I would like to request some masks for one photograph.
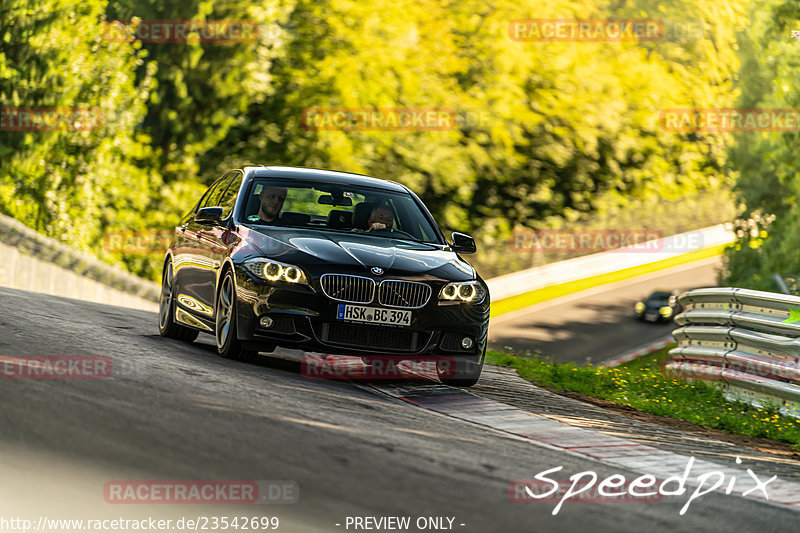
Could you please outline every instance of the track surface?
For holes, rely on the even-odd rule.
[[[590,469],[602,476],[628,473],[393,400],[352,382],[304,379],[296,361],[263,356],[255,365],[219,359],[208,340],[187,344],[157,337],[154,314],[0,288],[0,355],[102,355],[112,357],[112,378],[92,380],[0,380],[0,516],[82,518],[244,514],[280,517],[280,531],[345,531],[346,516],[454,516],[454,531],[789,531],[796,527],[797,514],[752,500],[718,494],[707,495],[684,516],[677,515],[686,498],[673,498],[659,503],[567,504],[556,517],[551,515],[554,504],[511,503],[508,483],[562,465],[564,477]],[[233,509],[220,505],[109,505],[103,499],[103,485],[111,480],[294,480],[300,487],[299,503],[288,505],[241,505]]]
[[[633,305],[655,289],[684,290],[701,287],[716,286],[716,270],[719,266],[719,258],[712,258],[585,291],[523,309],[492,319],[490,326],[490,346],[500,348],[509,347],[517,353],[540,351],[543,356],[559,362],[597,363],[644,344],[664,337],[675,327],[674,323],[647,323],[634,319]]]

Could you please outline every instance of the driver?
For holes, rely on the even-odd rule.
[[[263,189],[260,194],[260,207],[258,214],[261,221],[272,223],[277,223],[279,215],[287,195],[287,189],[282,187],[272,187],[268,186]]]
[[[377,206],[371,213],[368,219],[367,224],[368,228],[367,231],[378,230],[384,229],[391,230],[393,225],[393,216],[391,210],[385,206]]]

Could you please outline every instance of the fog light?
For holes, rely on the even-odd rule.
[[[260,322],[261,327],[268,328],[272,326],[274,322],[272,318],[268,316],[261,317],[259,324]]]
[[[472,348],[473,344],[473,340],[469,337],[464,337],[461,342],[461,344],[462,348],[467,349],[467,350]]]

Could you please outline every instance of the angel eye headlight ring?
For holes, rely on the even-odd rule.
[[[448,284],[443,288],[442,292],[442,296],[447,300],[454,300],[458,295],[458,287],[454,284]]]
[[[474,299],[477,294],[477,288],[473,285],[461,285],[458,289],[458,297],[465,301],[470,301]]]
[[[450,301],[471,302],[479,301],[483,298],[484,290],[475,280],[468,282],[452,282],[445,285],[440,292],[439,296],[440,300]]]
[[[244,265],[250,272],[259,278],[271,282],[284,282],[292,284],[308,284],[307,278],[303,270],[297,266],[263,258],[256,258],[245,262]]]
[[[284,271],[283,266],[279,264],[271,262],[264,263],[263,272],[264,276],[267,280],[272,281],[278,281],[281,277]]]
[[[283,274],[286,280],[291,283],[295,283],[299,282],[302,277],[302,272],[299,268],[291,266],[285,269]]]

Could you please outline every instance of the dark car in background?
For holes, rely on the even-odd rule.
[[[462,386],[472,386],[480,377],[486,348],[490,303],[488,287],[460,254],[475,253],[475,241],[466,234],[452,233],[452,243],[447,242],[427,208],[413,192],[399,183],[355,174],[297,167],[263,166],[232,170],[216,181],[180,222],[164,259],[159,316],[159,332],[166,337],[194,340],[200,331],[214,335],[220,356],[242,360],[250,359],[259,351],[273,351],[277,346],[331,354],[352,355],[368,359],[388,357],[430,358],[437,361],[437,371],[442,382]]]
[[[644,299],[637,302],[634,307],[635,313],[638,319],[650,322],[658,322],[671,321],[673,317],[680,312],[680,305],[678,302],[678,291],[656,290]]]

